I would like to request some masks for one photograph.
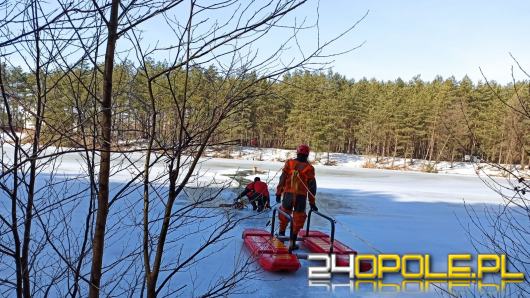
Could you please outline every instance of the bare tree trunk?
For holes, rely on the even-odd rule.
[[[521,155],[520,160],[521,170],[523,171],[525,168],[525,160],[526,152],[524,148],[524,145],[521,145]]]
[[[394,149],[392,159],[391,167],[394,167],[395,160],[397,153],[398,142],[398,138],[397,133],[394,137]]]
[[[37,157],[39,148],[43,111],[41,83],[40,50],[40,31],[35,29],[36,62],[35,60],[36,70],[35,68],[37,108],[35,118],[35,128],[32,147],[28,188],[28,199],[25,212],[24,232],[22,250],[21,262],[23,277],[24,292],[24,297],[30,297],[32,296],[30,291],[31,287],[29,267],[28,263],[31,234],[35,188],[37,169]],[[38,5],[35,1],[32,5],[32,10],[35,28],[38,28],[38,17],[37,15]]]
[[[0,86],[3,100],[6,111],[10,135],[14,143],[13,172],[13,189],[9,192],[11,207],[11,231],[13,235],[14,243],[14,254],[13,256],[15,264],[16,282],[16,292],[17,298],[21,298],[23,294],[23,277],[20,254],[21,252],[21,248],[20,237],[18,232],[17,211],[18,188],[20,183],[18,174],[19,164],[19,160],[20,140],[16,133],[15,127],[13,121],[13,116],[7,96],[4,83],[2,70],[5,70],[0,63]]]
[[[453,168],[454,166],[455,153],[455,149],[456,148],[452,147],[451,152],[451,158],[450,167]]]
[[[144,201],[143,228],[143,253],[146,282],[147,292],[147,297],[156,297],[156,279],[154,279],[150,268],[149,249],[149,186],[150,182],[149,178],[150,160],[156,129],[156,111],[151,82],[149,82],[149,91],[151,99],[152,108],[151,131],[151,135],[149,138],[149,142],[146,154],[144,169],[145,173],[144,180],[144,190],[143,197]]]
[[[89,295],[89,297],[94,298],[99,297],[100,286],[102,271],[102,266],[104,247],[104,243],[106,224],[108,212],[109,192],[111,136],[112,114],[112,80],[114,65],[115,50],[117,39],[119,0],[112,0],[111,7],[110,18],[108,22],[108,36],[105,57],[103,88],[101,127],[102,132],[101,145],[101,156],[99,178],[98,203],[95,232],[93,243],[93,251]]]
[[[437,125],[436,118],[435,117],[435,122],[432,129],[431,136],[429,144],[427,151],[428,159],[429,162],[432,161],[432,156],[434,151],[436,136],[435,137],[436,131],[436,123]]]

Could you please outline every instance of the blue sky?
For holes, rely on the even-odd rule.
[[[356,30],[340,41],[338,46],[346,47],[350,44],[366,41],[363,47],[349,54],[336,58],[334,69],[350,78],[373,77],[384,80],[391,80],[399,77],[408,80],[419,73],[423,79],[430,80],[439,74],[445,77],[453,75],[457,78],[467,75],[476,81],[483,78],[479,70],[481,66],[487,78],[503,82],[511,81],[511,66],[515,64],[509,55],[509,51],[524,65],[530,67],[530,1],[468,1],[402,0],[398,1],[384,0],[373,1],[345,0],[343,1],[320,1],[320,13],[323,35],[335,28],[342,28],[369,10],[369,14]],[[524,79],[520,72],[514,72],[517,78]]]
[[[364,43],[362,47],[350,53],[334,58],[333,69],[349,78],[358,79],[365,77],[381,80],[393,80],[399,77],[407,81],[418,74],[425,80],[431,80],[437,75],[448,77],[454,75],[458,80],[467,74],[473,81],[484,80],[478,68],[481,67],[488,79],[504,83],[511,81],[511,66],[515,64],[509,55],[510,51],[522,64],[530,69],[530,1],[526,0],[514,1],[501,1],[411,0],[320,0],[320,36],[322,40],[331,38],[352,24],[369,11],[368,16],[360,23],[356,29],[340,40],[334,46],[334,50],[339,51]],[[298,10],[286,20],[286,23],[305,18],[310,22],[316,19],[317,0],[309,0],[307,4]],[[287,38],[288,32],[278,31],[273,37],[260,42],[255,45],[261,52],[272,51],[275,42]],[[150,26],[152,30],[148,37],[152,40],[168,40],[167,33],[158,29],[160,24],[155,23]],[[316,42],[315,31],[300,35],[300,41],[310,49]],[[528,79],[520,72],[516,70],[515,75],[518,80]],[[227,15],[218,15],[210,17],[222,19]]]
[[[515,63],[509,55],[510,51],[530,72],[530,0],[495,0],[489,1],[467,0],[458,1],[454,0],[320,0],[320,36],[322,40],[331,38],[356,22],[369,10],[368,15],[354,30],[334,44],[333,50],[340,51],[351,48],[365,42],[361,48],[341,56],[333,58],[333,70],[353,79],[359,79],[364,77],[382,80],[393,80],[399,77],[407,81],[418,74],[425,80],[431,80],[437,75],[448,77],[453,75],[459,80],[466,74],[475,81],[483,80],[479,67],[483,69],[484,73],[488,79],[504,83],[511,81],[511,68]],[[174,44],[175,40],[174,36],[163,23],[163,19],[159,18],[143,25],[145,42],[152,45]],[[295,19],[299,22],[305,17],[308,23],[316,20],[316,8],[319,0],[309,0],[307,4],[296,11],[285,20],[285,24],[292,24]],[[272,35],[255,44],[254,48],[264,53],[273,51],[278,42],[287,38],[290,32],[283,30],[276,30]],[[315,30],[300,34],[300,41],[308,52],[317,43]],[[231,10],[224,13],[206,16],[213,22],[218,18],[221,22],[229,18]],[[179,15],[175,16],[179,21],[186,22],[186,5],[175,9]],[[516,69],[515,76],[518,80],[529,79]],[[172,59],[171,55],[155,57],[156,60]],[[120,50],[127,48],[126,42],[118,41]],[[202,27],[209,31],[210,26],[206,24]],[[24,64],[15,59],[14,64]],[[259,3],[265,3],[269,0],[259,0]]]

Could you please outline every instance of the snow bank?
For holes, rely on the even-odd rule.
[[[493,176],[507,176],[506,171],[493,165],[486,163],[462,162],[448,162],[446,161],[436,162],[419,159],[411,159],[384,157],[338,153],[311,152],[310,159],[315,165],[337,166],[351,168],[370,168],[407,171],[415,171],[433,173],[465,175],[472,175],[483,174]],[[282,162],[290,158],[295,157],[295,150],[268,148],[243,147],[234,147],[230,148],[209,148],[204,156],[211,157],[237,159],[242,160],[265,161],[278,161]],[[516,172],[522,176],[530,177],[530,169],[521,170],[520,166],[508,165],[501,165],[502,167]]]

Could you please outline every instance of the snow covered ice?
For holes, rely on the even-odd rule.
[[[404,254],[408,253],[431,254],[433,261],[432,268],[436,271],[446,271],[447,255],[451,253],[477,253],[470,241],[467,231],[469,219],[463,200],[483,217],[483,208],[495,206],[502,200],[476,176],[435,174],[343,167],[316,166],[318,188],[317,195],[317,204],[321,212],[333,216],[337,221],[335,238],[361,253],[391,253]],[[326,292],[338,296],[351,295],[347,278],[333,278],[338,284],[333,291],[322,285],[309,286],[307,275],[307,260],[301,260],[303,268],[294,274],[262,273],[267,282],[258,281],[253,283],[257,296],[269,297],[284,295],[287,291],[295,296],[305,297],[312,296],[319,297]],[[215,171],[235,167],[242,169],[251,169],[256,166],[259,170],[270,171],[270,187],[275,187],[277,180],[276,172],[282,167],[282,163],[241,160],[210,159],[203,165]],[[315,217],[312,221],[312,227],[329,232],[329,224],[325,221]],[[361,289],[353,292],[357,296],[377,296],[384,293]],[[399,295],[428,296],[436,294],[437,288],[430,286],[431,292],[422,293],[406,292]],[[260,220],[256,220],[245,226],[266,228],[267,216]]]
[[[466,229],[473,230],[464,202],[474,209],[480,217],[485,217],[484,208],[493,208],[501,202],[501,198],[484,184],[479,177],[468,175],[434,174],[357,168],[345,166],[328,166],[316,165],[317,186],[317,204],[321,212],[337,219],[336,238],[360,253],[408,253],[431,254],[434,271],[446,271],[447,253],[477,253],[470,240]],[[362,287],[358,290],[352,290],[347,286],[348,280],[347,276],[334,277],[331,282],[336,285],[310,285],[307,276],[308,261],[302,260],[302,268],[293,274],[259,272],[241,284],[240,294],[258,297],[281,297],[287,295],[294,297],[319,297],[323,295],[350,296],[408,295],[414,297],[430,296],[440,294],[440,290],[431,286],[427,292],[372,291],[371,287]],[[196,264],[177,274],[170,284],[176,287],[187,285],[183,290],[184,295],[198,295],[219,277],[228,275],[242,262],[250,257],[240,236],[245,228],[265,228],[270,218],[270,210],[243,221],[229,233],[229,237],[211,247],[200,256]],[[274,193],[283,163],[276,161],[265,161],[204,158],[199,166],[196,185],[214,180],[220,183],[230,183],[232,187],[224,191],[214,205],[232,200],[243,187],[230,177],[238,171],[247,170],[249,180],[255,176],[250,171],[257,169],[261,178],[268,183],[270,192]],[[141,229],[132,223],[141,216],[140,190],[134,190],[110,208],[109,223],[111,238],[104,262],[108,264],[121,256],[124,246],[129,250],[136,250],[141,244]],[[237,211],[218,208],[199,208],[195,214],[205,218],[199,226],[185,225],[170,233],[165,258],[180,258],[177,252],[181,247],[184,255],[192,249],[197,249],[207,237],[212,223],[225,216],[243,217],[254,214],[249,210]],[[70,178],[83,172],[80,154],[70,153],[62,156],[58,173]],[[123,170],[111,178],[111,189],[114,194],[135,172]],[[312,220],[312,227],[329,233],[329,224],[315,216]],[[113,227],[119,222],[114,218],[120,218],[120,225],[126,217],[131,217],[131,225],[120,229]],[[162,172],[165,163],[161,162],[153,168],[153,177]],[[77,218],[74,211],[73,229],[85,219],[81,212]],[[132,154],[128,158],[137,162],[142,162],[141,156]],[[39,177],[41,185],[50,177],[44,172]],[[125,214],[123,210],[137,210],[138,216]],[[185,200],[178,199],[176,203],[178,208],[186,205]],[[78,185],[70,187],[68,191],[74,191],[82,187]],[[103,278],[112,279],[111,272],[107,272]],[[194,193],[190,190],[187,197],[192,198]],[[259,269],[258,264],[252,264],[252,268]],[[113,161],[119,163],[120,156]],[[124,276],[124,280],[133,276]]]

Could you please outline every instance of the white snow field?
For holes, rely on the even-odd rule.
[[[466,253],[477,254],[466,230],[474,231],[463,200],[476,211],[476,215],[482,220],[486,220],[485,208],[495,208],[502,200],[476,176],[466,175],[438,174],[358,168],[343,166],[328,166],[316,165],[317,186],[317,205],[322,213],[327,214],[336,219],[336,238],[361,253],[408,253],[431,254],[433,262],[433,271],[446,271],[447,254]],[[380,290],[364,285],[357,289],[350,287],[347,276],[334,277],[329,284],[310,285],[307,276],[308,261],[302,260],[302,268],[295,273],[272,273],[260,271],[254,277],[241,284],[241,296],[266,297],[283,297],[364,296],[375,297],[383,295],[390,297],[398,296],[425,297],[445,295],[443,291],[432,285],[424,292],[413,286],[400,292],[390,287],[384,287]],[[235,264],[250,257],[240,236],[245,228],[256,228],[271,229],[267,226],[271,210],[244,221],[229,233],[229,237],[200,255],[201,259],[195,266],[177,274],[169,285],[187,285],[181,294],[188,296],[199,295],[220,277],[234,271]],[[275,204],[274,193],[283,162],[206,158],[200,164],[198,184],[212,180],[231,183],[232,188],[224,191],[214,205],[231,201],[243,187],[228,176],[242,170],[258,170],[262,179],[268,181],[271,194],[271,204]],[[224,216],[245,217],[253,214],[251,210],[226,210],[219,208],[205,208],[196,211],[198,215],[203,214],[208,215],[199,226],[193,225],[170,231],[168,239],[172,244],[167,246],[165,258],[179,258],[178,249],[182,248],[183,256],[193,248],[198,247],[208,236],[208,229],[212,222]],[[132,224],[121,229],[114,228],[104,262],[108,264],[114,261],[124,247],[141,248],[141,227]],[[141,189],[136,189],[111,207],[108,226],[112,228],[117,216],[122,224],[128,216],[132,217],[131,223],[142,217]],[[69,177],[83,172],[81,154],[72,153],[64,156],[58,164],[59,173]],[[137,171],[130,169],[113,176],[111,188],[114,193]],[[312,227],[329,233],[329,223],[316,217],[312,221]],[[160,161],[154,168],[153,177],[164,170],[165,163]],[[73,211],[72,227],[84,222],[84,214],[76,218]],[[140,167],[143,163],[142,157],[131,154],[129,158]],[[186,198],[178,198],[176,209],[186,204]],[[139,215],[123,214],[122,207],[128,207],[127,212],[134,210]],[[467,287],[460,287],[457,293],[467,295]],[[45,170],[40,177],[42,185],[48,177]],[[202,230],[199,234],[193,233],[186,237],[186,231],[197,231]],[[112,279],[112,272],[106,272],[106,280]],[[192,199],[194,193],[189,191],[187,200]],[[469,288],[471,294],[477,290],[473,286]],[[115,157],[114,162],[118,163],[122,157]],[[259,269],[258,264],[252,264],[253,268]],[[121,287],[126,287],[127,282],[123,282]],[[446,289],[448,285],[442,284],[442,288]],[[161,190],[168,186],[160,185]],[[397,280],[390,277],[390,282]],[[68,190],[60,189],[66,194]]]
[[[484,208],[495,208],[502,200],[479,177],[471,176],[394,171],[387,170],[324,166],[316,165],[316,171],[318,188],[317,195],[317,205],[322,213],[330,215],[337,220],[336,238],[361,253],[391,253],[404,254],[409,253],[430,254],[434,262],[432,266],[435,271],[446,272],[448,254],[465,253],[477,253],[469,239],[468,228],[472,233],[476,230],[470,225],[470,219],[465,207],[464,201],[474,209],[481,220],[485,220]],[[354,285],[350,285],[347,276],[335,278],[329,283],[308,285],[307,272],[308,261],[302,260],[302,268],[294,274],[281,274],[264,272],[261,276],[267,282],[257,281],[252,283],[258,297],[280,297],[287,294],[297,297],[319,297],[323,295],[344,296],[401,296],[424,297],[448,295],[431,284],[428,291],[422,292],[412,285],[408,290],[399,292],[390,287],[373,291],[371,286],[355,290]],[[278,178],[277,173],[284,163],[241,160],[212,159],[205,162],[204,167],[214,171],[222,171],[236,167],[240,169],[256,169],[268,172],[257,176],[270,180],[270,190],[273,194]],[[317,229],[329,232],[329,223],[314,216],[311,226]],[[244,226],[265,228],[268,219],[263,215],[263,219],[250,222]],[[456,293],[466,295],[477,291],[473,287],[460,289],[455,288]],[[235,247],[242,246],[242,240],[235,238]],[[441,283],[440,287],[447,289],[447,285]]]

